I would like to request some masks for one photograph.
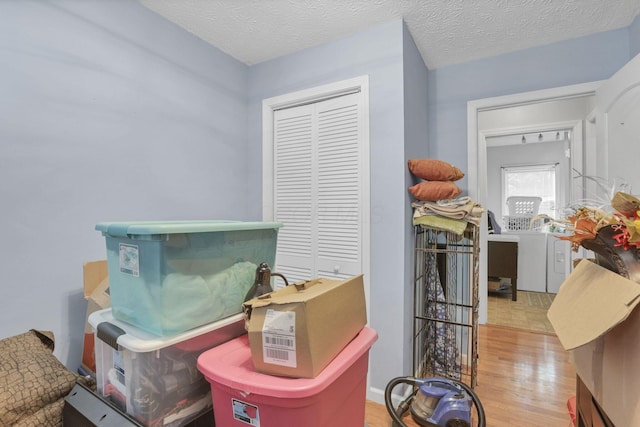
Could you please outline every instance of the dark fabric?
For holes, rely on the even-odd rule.
[[[447,323],[456,319],[454,305],[446,299],[437,266],[436,253],[427,253],[427,281],[428,285],[426,297],[426,317],[433,320],[428,323],[429,350],[432,374],[459,380],[461,376],[460,354],[456,337],[455,325]],[[437,322],[441,319],[445,322]]]
[[[496,221],[494,213],[490,210],[487,211],[488,215],[488,229],[489,227],[488,233],[491,234],[501,234],[501,229],[497,221]]]
[[[95,389],[94,381],[71,372],[53,355],[54,337],[52,332],[31,330],[22,334],[0,340],[0,426],[49,427],[62,426],[62,410],[65,397],[71,390],[77,381]]]

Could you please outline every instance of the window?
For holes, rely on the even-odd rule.
[[[537,196],[542,198],[538,213],[556,217],[557,200],[556,182],[558,163],[548,164],[505,167],[502,168],[502,202],[503,216],[509,215],[507,203],[507,198],[511,196]]]

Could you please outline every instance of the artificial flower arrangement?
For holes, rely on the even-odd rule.
[[[579,252],[580,247],[592,252],[595,257],[590,259],[601,266],[640,284],[640,199],[631,194],[631,186],[625,181],[618,178],[611,181],[598,177],[588,176],[577,173],[576,177],[595,184],[593,198],[574,202],[565,211],[566,219],[555,219],[545,215],[537,215],[530,220],[530,229],[547,227],[547,229],[563,233],[554,237],[564,240],[570,241],[574,252]],[[584,257],[591,255],[585,252]]]
[[[557,219],[544,215],[535,216],[531,221],[532,227],[536,223],[567,234],[555,237],[572,242],[572,251],[577,252],[581,246],[597,253],[603,246],[616,252],[630,251],[635,255],[640,253],[640,199],[630,194],[631,187],[626,181],[619,178],[608,180],[601,177],[584,175],[574,169],[576,175],[573,179],[583,179],[585,183],[589,182],[594,186],[591,194],[593,198],[576,201],[567,209],[570,213],[566,215],[566,219]]]
[[[607,233],[615,240],[614,247],[620,247],[625,250],[636,249],[640,248],[640,200],[636,197],[624,192],[616,192],[611,201],[612,213],[600,207],[581,206],[576,209],[574,213],[565,220],[551,219],[556,227],[564,228],[564,230],[570,234],[566,236],[558,236],[559,239],[571,241],[573,250],[577,251],[580,246],[584,246],[584,242],[596,239],[603,228],[610,227],[611,231]]]
[[[552,224],[557,229],[563,230],[567,234],[555,236],[560,239],[570,241],[574,252],[578,251],[581,246],[594,253],[596,263],[640,284],[640,200],[631,194],[621,191],[616,191],[611,199],[610,206],[597,207],[585,205],[580,205],[574,208],[572,214],[568,215],[567,219],[560,220],[542,216],[536,217]]]

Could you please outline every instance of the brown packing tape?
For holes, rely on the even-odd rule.
[[[244,302],[242,307],[245,319],[245,329],[248,329],[248,323],[251,317],[252,309],[258,307],[262,307],[270,305],[273,292],[271,292],[260,296]],[[302,281],[290,284],[288,288],[294,289],[299,292],[304,290],[318,283],[322,282],[322,279],[314,279],[312,280]],[[293,294],[293,290],[282,291],[283,287],[279,292],[286,292]]]
[[[332,288],[340,285],[342,281],[330,279],[313,279],[313,280],[294,283],[289,286],[253,299],[247,301],[243,303],[243,307],[250,317],[251,308],[263,307],[278,304],[286,304],[298,302],[308,298],[309,294],[313,295],[316,294],[326,292]],[[313,286],[319,283],[325,284],[325,288],[320,288]],[[302,284],[304,284],[304,288],[300,289]]]
[[[301,282],[294,283],[293,285],[298,291],[302,291],[322,281],[319,279],[315,279],[313,280],[309,280]]]

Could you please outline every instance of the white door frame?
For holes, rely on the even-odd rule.
[[[351,93],[360,92],[362,99],[362,111],[363,121],[362,138],[363,142],[361,170],[362,176],[362,210],[361,214],[362,228],[362,246],[361,250],[364,279],[367,314],[368,318],[370,311],[370,291],[370,224],[370,159],[369,104],[369,75],[365,75],[266,99],[262,103],[262,191],[263,189],[262,213],[264,221],[272,221],[274,217],[274,195],[273,190],[274,172],[273,168],[274,136],[273,123],[275,110],[312,103]]]
[[[598,81],[587,83],[516,94],[469,101],[467,105],[468,161],[467,167],[468,193],[471,198],[485,208],[487,200],[487,160],[486,139],[479,134],[477,116],[480,111],[554,100],[564,98],[589,95],[593,95],[602,82]],[[487,320],[487,218],[484,214],[480,230],[480,242],[479,291],[480,295],[479,304],[479,324],[485,324]],[[589,146],[584,150],[589,152]]]

